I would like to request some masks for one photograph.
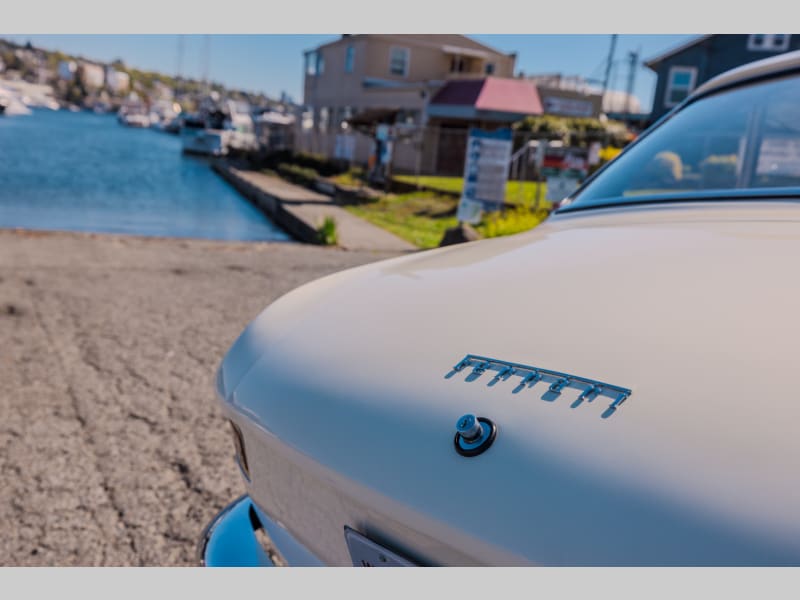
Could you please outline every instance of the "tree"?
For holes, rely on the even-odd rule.
[[[552,115],[538,115],[527,117],[513,126],[517,131],[531,132],[534,137],[562,141],[569,146],[585,146],[596,140],[606,145],[623,146],[628,142],[628,131],[624,124],[619,122],[595,118],[573,117],[564,117]]]

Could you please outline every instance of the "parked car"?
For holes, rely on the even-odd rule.
[[[257,316],[231,348],[218,371],[217,390],[232,431],[247,494],[216,517],[204,534],[200,548],[205,564],[271,564],[253,531],[263,529],[282,562],[300,565],[800,565],[800,409],[794,378],[800,340],[800,53],[791,53],[736,69],[706,83],[576,191],[551,218],[531,232],[395,258],[329,276],[289,293]]]

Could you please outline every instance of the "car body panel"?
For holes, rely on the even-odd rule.
[[[747,204],[722,202],[590,210],[554,217],[530,233],[442,249],[365,266],[309,284],[278,300],[251,324],[222,363],[225,412],[242,427],[253,479],[247,490],[260,507],[326,564],[350,564],[342,530],[347,525],[421,564],[546,564],[551,565],[800,564],[800,484],[793,476],[800,452],[795,424],[800,416],[792,379],[800,335],[795,260],[800,254],[800,207],[796,203],[760,201]],[[604,419],[607,398],[576,404],[576,389],[553,400],[541,384],[515,393],[513,383],[452,372],[452,366],[469,353],[561,371],[630,388],[633,394],[614,414]],[[466,411],[492,419],[499,429],[494,445],[480,457],[463,458],[452,448],[456,420]]]

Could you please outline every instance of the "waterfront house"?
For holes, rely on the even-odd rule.
[[[115,94],[121,94],[127,92],[130,86],[130,76],[126,73],[109,66],[106,69],[106,85],[111,92]]]
[[[59,62],[57,70],[58,76],[61,80],[70,82],[74,79],[77,68],[77,65],[75,61],[67,60],[63,60]]]
[[[96,90],[102,88],[105,82],[105,71],[102,65],[97,64],[86,61],[81,61],[78,71],[83,84],[87,89]]]
[[[503,53],[463,35],[406,35],[360,34],[347,35],[305,53],[304,70],[304,110],[299,122],[295,141],[297,149],[332,156],[341,145],[341,135],[355,136],[348,145],[350,159],[365,164],[374,148],[374,141],[370,135],[352,133],[352,126],[374,126],[380,123],[390,124],[408,131],[425,123],[427,105],[436,90],[449,81],[489,77],[513,77],[516,55]],[[419,144],[395,143],[393,163],[397,170],[413,170],[418,163],[416,148]]]
[[[747,63],[790,51],[800,49],[800,36],[788,34],[715,34],[700,36],[649,60],[644,64],[658,75],[654,96],[651,120],[657,119],[676,106],[701,84],[715,76],[730,69]]]

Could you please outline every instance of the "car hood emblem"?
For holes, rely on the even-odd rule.
[[[544,391],[542,398],[551,401],[555,400],[567,389],[579,390],[579,395],[572,405],[574,409],[585,401],[590,402],[604,396],[612,401],[602,415],[603,419],[612,416],[632,393],[631,389],[585,377],[548,369],[471,354],[468,354],[452,368],[445,378],[452,378],[457,374],[469,370],[465,381],[472,382],[486,375],[490,386],[511,380],[517,384],[513,391],[517,393],[540,384]]]

